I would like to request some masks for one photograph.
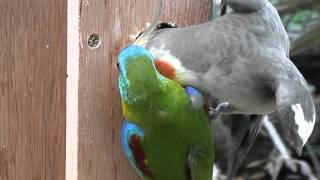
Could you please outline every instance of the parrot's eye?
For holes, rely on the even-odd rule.
[[[120,66],[119,63],[117,61],[117,67],[119,70]]]

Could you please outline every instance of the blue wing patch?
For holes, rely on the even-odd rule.
[[[203,107],[204,106],[204,102],[202,94],[196,89],[194,87],[190,86],[186,86],[185,89],[185,91],[190,99],[194,107],[198,108],[199,109]]]
[[[122,145],[126,155],[129,160],[131,164],[134,168],[138,174],[139,176],[143,177],[144,175],[144,174],[139,168],[137,165],[135,155],[134,157],[134,152],[133,152],[131,147],[130,146],[130,141],[133,136],[138,137],[143,140],[144,134],[143,130],[136,125],[125,120],[124,121],[122,128],[122,134],[121,139]]]

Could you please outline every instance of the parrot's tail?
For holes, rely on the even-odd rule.
[[[143,32],[133,44],[135,45],[139,45],[144,47],[149,40],[150,39],[152,38],[153,34],[153,33],[157,28],[157,27],[160,22],[161,17],[163,13],[164,9],[165,0],[158,0],[157,9],[156,7],[156,12],[151,23],[147,29],[147,30]]]

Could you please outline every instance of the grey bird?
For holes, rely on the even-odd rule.
[[[136,40],[135,44],[143,46],[149,49],[157,60],[155,64],[161,73],[184,85],[192,85],[204,93],[209,94],[213,104],[217,104],[216,108],[211,110],[211,114],[243,114],[247,115],[254,114],[261,116],[276,112],[280,118],[286,139],[300,156],[303,147],[312,132],[315,121],[315,110],[313,101],[304,78],[289,58],[290,43],[286,32],[282,24],[278,13],[272,4],[266,0],[226,0],[226,2],[234,11],[212,21],[197,25],[180,28],[156,29],[161,10],[159,10],[155,19],[148,29]],[[242,144],[253,143],[262,120],[257,120],[251,133],[249,138],[246,136]],[[248,149],[251,148],[247,145],[242,145]]]

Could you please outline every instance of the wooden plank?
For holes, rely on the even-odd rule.
[[[67,44],[67,74],[68,72],[66,95],[66,158],[66,169],[65,180],[77,180],[78,178],[78,141],[78,102],[79,104],[78,95],[79,69],[79,48],[80,50],[79,43],[80,35],[79,28],[79,14],[80,0],[68,0],[67,31],[68,35]]]
[[[65,166],[65,114],[66,54],[66,13],[67,3],[63,0],[31,0],[27,1],[13,0],[1,0],[0,5],[1,9],[0,14],[0,180],[38,180],[42,179],[51,180],[64,180]]]
[[[136,33],[139,29],[144,28],[146,22],[151,21],[155,6],[157,1],[143,0],[115,0],[111,1],[103,0],[80,0],[80,36],[81,40],[80,59],[79,96],[79,132],[78,171],[78,179],[86,180],[91,179],[124,180],[132,180],[137,178],[124,155],[120,145],[120,129],[122,121],[122,115],[117,84],[117,74],[116,59],[120,49],[126,45],[129,41],[129,34]],[[207,20],[211,13],[211,7],[210,0],[168,0],[166,6],[165,20],[174,21],[180,26],[193,24],[202,22]],[[94,49],[88,48],[87,43],[88,36],[93,33],[97,33],[101,37],[101,42],[100,46]]]

